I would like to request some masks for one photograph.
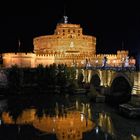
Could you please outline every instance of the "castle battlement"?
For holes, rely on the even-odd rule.
[[[122,60],[124,60],[127,56],[128,58],[128,51],[124,50],[118,50],[116,54],[96,54],[96,37],[88,35],[84,35],[82,27],[78,24],[69,24],[67,19],[69,18],[66,15],[64,18],[64,23],[61,23],[57,24],[56,28],[53,35],[47,35],[36,37],[33,40],[34,49],[33,52],[35,53],[24,53],[20,52],[14,53],[4,53],[2,54],[3,58],[3,66],[6,67],[11,67],[12,65],[16,65],[20,67],[37,67],[40,63],[44,66],[49,65],[54,63],[59,64],[67,64],[68,66],[72,66],[74,62],[77,66],[84,66],[87,59],[93,66],[95,65],[102,66],[102,62],[105,56],[107,58],[107,62],[108,66],[119,66],[123,64]],[[136,61],[132,60],[131,59],[131,63],[134,65],[133,63]]]

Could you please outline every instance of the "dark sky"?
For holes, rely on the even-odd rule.
[[[64,6],[65,8],[66,14],[69,18],[69,23],[80,24],[83,29],[85,35],[86,34],[93,35],[97,37],[97,53],[116,53],[117,49],[122,49],[122,40],[124,43],[124,49],[128,49],[133,54],[140,50],[140,8],[138,3],[134,0],[129,1],[127,0],[83,0],[79,1],[75,0],[67,1],[54,0],[48,1],[49,0],[43,1],[40,0],[32,2],[34,1],[27,2],[9,3],[1,4],[0,11],[0,43],[1,41],[0,50],[2,52],[9,52],[17,50],[18,46],[18,39],[22,40],[21,41],[21,47],[23,51],[33,51],[33,45],[32,43],[33,37],[44,35],[53,34],[56,25],[61,19],[64,13]]]

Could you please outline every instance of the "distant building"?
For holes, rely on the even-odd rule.
[[[82,66],[86,65],[86,63],[91,66],[102,66],[102,62],[105,56],[107,60],[106,66],[122,66],[125,60],[128,56],[128,51],[123,50],[119,51],[117,51],[117,54],[96,54],[96,37],[87,35],[83,35],[83,30],[80,26],[79,24],[69,24],[68,21],[68,17],[64,16],[64,20],[63,23],[58,23],[55,30],[53,35],[49,35],[37,37],[33,39],[34,48],[33,53],[20,53],[22,52],[14,53],[4,53],[2,54],[3,60],[3,67],[10,67],[14,65],[16,65],[20,67],[37,67],[40,63],[44,66],[49,65],[54,63],[59,64],[66,64],[69,66],[73,66],[74,64],[77,66]],[[131,60],[131,65],[135,65],[135,60],[133,60],[132,62]]]

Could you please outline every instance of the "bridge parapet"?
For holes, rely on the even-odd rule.
[[[98,66],[94,67],[90,66],[91,67],[87,67],[86,66],[86,70],[108,70],[121,71],[136,71],[136,67],[135,66],[129,67],[109,67],[105,66],[107,67]],[[85,68],[81,68],[81,69],[85,69]]]

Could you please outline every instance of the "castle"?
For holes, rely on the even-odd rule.
[[[33,68],[36,67],[40,64],[44,66],[49,65],[54,63],[57,64],[65,64],[70,67],[75,65],[79,67],[83,67],[86,63],[90,65],[91,66],[102,66],[103,60],[105,58],[107,58],[107,65],[110,66],[120,66],[124,65],[126,59],[128,62],[128,51],[124,50],[117,51],[117,54],[96,54],[96,37],[87,35],[83,35],[83,30],[80,26],[79,24],[72,24],[68,23],[68,17],[64,15],[64,22],[62,23],[58,23],[55,30],[53,35],[40,36],[33,39],[33,43],[34,47],[33,53],[24,53],[20,52],[14,53],[4,53],[2,54],[3,62],[3,67],[7,68],[16,65],[19,67],[29,67]],[[134,66],[135,64],[135,59],[129,59],[127,66]]]

